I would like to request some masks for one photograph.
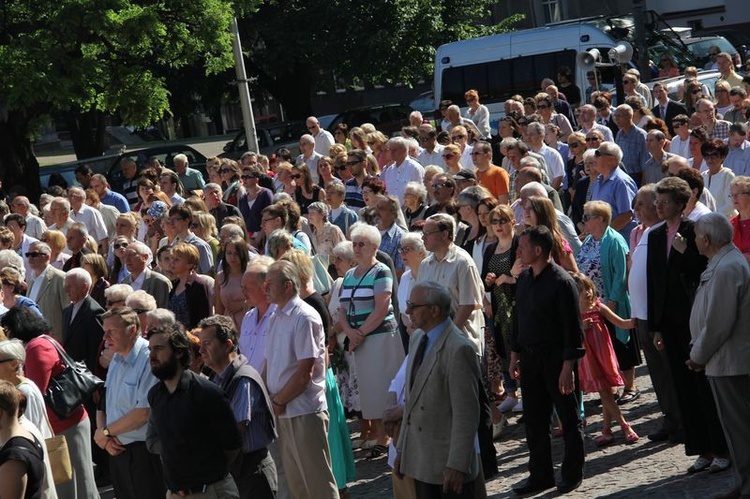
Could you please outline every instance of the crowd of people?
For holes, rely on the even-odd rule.
[[[0,203],[0,271],[3,338],[0,342],[0,498],[98,498],[97,481],[110,479],[117,498],[185,497],[302,498],[347,497],[357,472],[352,449],[365,449],[367,459],[388,459],[395,498],[484,497],[486,481],[499,473],[495,444],[509,412],[522,413],[529,450],[529,479],[514,491],[523,496],[556,487],[561,494],[575,490],[584,478],[584,393],[599,393],[604,421],[594,444],[605,447],[615,442],[614,424],[628,445],[641,438],[627,422],[628,411],[641,397],[633,372],[646,360],[664,422],[648,439],[680,443],[695,461],[686,472],[734,470],[737,487],[722,497],[750,497],[750,461],[743,449],[750,441],[745,422],[750,418],[750,337],[750,144],[748,138],[748,82],[734,73],[729,54],[715,56],[721,75],[712,96],[693,79],[685,80],[682,103],[669,99],[665,85],[643,86],[635,69],[623,73],[624,102],[615,105],[594,74],[583,92],[565,67],[534,96],[508,99],[494,137],[489,112],[475,89],[465,92],[466,113],[454,102],[440,102],[440,118],[432,122],[414,111],[402,131],[389,139],[370,124],[338,125],[333,135],[310,116],[296,157],[283,148],[270,158],[248,151],[237,161],[213,157],[206,164],[208,183],[183,154],[175,156],[169,169],[153,158],[144,165],[124,160],[122,193],[112,190],[106,178],[80,166],[75,186],[53,186],[34,204],[20,193]],[[63,351],[104,381],[104,388],[64,415],[48,393],[66,367]],[[52,480],[44,440],[65,435],[72,469],[71,480]],[[562,436],[566,450],[557,483],[550,450],[552,435]],[[359,419],[360,438],[352,441],[347,419]]]

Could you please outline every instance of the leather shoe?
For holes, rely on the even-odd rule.
[[[566,494],[578,488],[581,484],[583,480],[573,481],[563,480],[557,484],[557,490],[559,494]]]
[[[659,442],[666,441],[670,436],[670,432],[663,428],[662,428],[652,433],[648,434],[647,438],[651,441],[655,442]]]
[[[525,484],[517,487],[513,487],[513,492],[518,496],[524,496],[533,495],[544,491],[554,487],[554,482],[535,483],[530,480],[528,480]]]

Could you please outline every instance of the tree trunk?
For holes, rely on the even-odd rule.
[[[103,155],[107,148],[107,144],[105,144],[105,134],[106,118],[105,113],[92,109],[84,112],[72,110],[67,113],[66,117],[76,155],[79,160]]]
[[[37,200],[41,192],[41,186],[39,180],[39,164],[34,154],[29,131],[29,118],[25,113],[17,111],[10,111],[6,117],[0,117],[0,177],[2,181],[2,191],[8,194],[21,194],[26,195],[33,200]]]

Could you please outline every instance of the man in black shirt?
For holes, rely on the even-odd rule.
[[[148,399],[151,410],[147,438],[148,450],[161,456],[168,499],[203,494],[224,498],[239,498],[238,488],[229,473],[229,466],[237,456],[241,447],[241,438],[226,396],[218,386],[188,370],[190,345],[187,337],[179,324],[154,328],[149,331],[150,364],[152,372],[160,381],[149,391]]]
[[[565,451],[561,471],[561,481],[557,484],[558,493],[567,493],[578,487],[582,479],[584,462],[583,427],[580,415],[578,393],[575,389],[576,360],[584,355],[577,285],[566,271],[549,259],[554,242],[551,232],[544,225],[523,230],[519,240],[517,255],[523,264],[529,267],[518,278],[516,297],[516,311],[511,338],[511,358],[509,369],[511,376],[521,381],[527,442],[530,454],[529,463],[530,476],[526,484],[513,489],[517,495],[528,495],[554,487],[554,474],[551,453],[550,422],[554,406],[562,423]]]

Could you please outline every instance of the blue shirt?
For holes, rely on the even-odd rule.
[[[427,343],[425,349],[424,357],[425,359],[430,350],[437,340],[440,334],[443,332],[444,328],[448,326],[451,318],[446,318],[444,321],[426,333]]]
[[[746,176],[750,175],[750,141],[745,140],[739,147],[733,148],[730,145],[728,154],[724,161],[724,167],[729,168],[737,176]]]
[[[115,207],[120,213],[126,213],[130,211],[130,206],[126,198],[121,194],[113,191],[107,188],[104,196],[102,196],[100,200],[103,204]]]
[[[399,271],[404,270],[405,265],[398,249],[399,249],[401,238],[405,231],[394,222],[391,227],[382,234],[381,243],[379,247],[380,250],[388,254],[392,259],[394,263],[394,268]]]
[[[124,359],[120,354],[115,354],[110,364],[105,383],[106,391],[106,421],[107,425],[114,423],[136,408],[149,408],[148,392],[158,381],[151,371],[150,367],[148,342],[139,335],[134,346]],[[125,445],[135,442],[145,442],[148,425],[144,423],[141,427],[115,436]]]
[[[612,209],[612,220],[624,213],[632,211],[632,204],[637,192],[637,187],[633,179],[626,173],[617,167],[606,179],[602,174],[598,176],[592,188],[592,193],[591,200],[600,200],[609,203]],[[631,222],[623,227],[619,232],[627,241],[631,230],[636,226],[635,220],[631,220]]]
[[[618,131],[615,142],[623,150],[623,157],[622,161],[625,167],[628,174],[642,172],[645,164],[650,157],[647,148],[646,140],[647,134],[644,130],[635,125],[629,132],[625,132],[622,128]]]

